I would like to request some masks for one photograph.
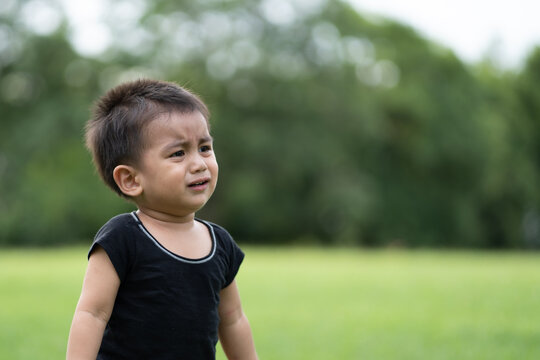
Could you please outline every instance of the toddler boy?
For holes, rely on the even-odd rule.
[[[207,107],[196,95],[173,83],[150,80],[139,80],[119,85],[111,90],[97,102],[93,115],[86,126],[86,142],[98,171],[104,182],[118,194],[135,203],[138,209],[134,212],[113,217],[98,232],[90,249],[87,269],[79,302],[75,311],[68,342],[67,359],[214,359],[218,338],[229,359],[257,359],[249,322],[243,312],[235,278],[244,256],[227,231],[215,224],[196,218],[194,213],[205,205],[214,191],[218,177],[218,167],[209,130],[209,113]]]

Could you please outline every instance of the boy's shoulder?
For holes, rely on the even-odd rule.
[[[123,213],[115,216],[109,219],[97,232],[95,237],[96,239],[105,235],[113,233],[122,233],[130,230],[137,226],[137,219],[133,213]]]
[[[215,230],[224,231],[222,232],[227,232],[227,230],[222,226],[206,219],[196,218],[196,220],[205,224],[206,224]]]
[[[109,219],[105,224],[105,225],[110,224],[116,224],[121,223],[132,222],[136,220],[137,219],[133,211],[128,213],[124,213],[118,214]]]
[[[197,218],[197,220],[202,222],[209,226],[216,240],[217,244],[228,252],[232,251],[234,252],[240,250],[239,246],[236,242],[232,235],[222,226],[210,221],[204,220]]]
[[[230,239],[232,240],[232,236],[230,234],[224,227],[220,225],[210,221],[197,218],[197,220],[205,224],[210,227],[216,236],[219,237]]]

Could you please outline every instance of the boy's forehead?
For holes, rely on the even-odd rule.
[[[207,120],[200,111],[196,111],[187,112],[173,111],[161,113],[148,122],[143,132],[146,141],[150,140],[151,141],[153,137],[160,136],[180,137],[191,136],[196,136],[205,137],[209,136],[209,125]]]

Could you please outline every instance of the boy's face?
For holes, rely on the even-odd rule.
[[[209,133],[207,121],[199,111],[188,113],[174,112],[162,115],[148,124],[145,130],[145,146],[139,163],[136,167],[138,180],[142,188],[142,194],[135,199],[137,204],[141,208],[167,215],[184,217],[192,214],[204,206],[211,196],[216,186],[218,175],[218,166],[214,152],[212,139]]]

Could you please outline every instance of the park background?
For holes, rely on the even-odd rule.
[[[200,94],[211,110],[212,131],[220,168],[220,182],[215,194],[200,216],[225,226],[248,252],[241,288],[263,358],[281,359],[352,358],[384,359],[427,358],[536,358],[540,353],[540,313],[534,305],[539,299],[540,272],[536,250],[540,245],[540,47],[532,47],[520,63],[509,67],[502,65],[495,45],[480,61],[464,61],[452,50],[403,23],[357,11],[349,2],[326,0],[308,1],[294,0],[104,1],[107,11],[90,23],[67,16],[79,1],[61,3],[53,0],[6,1],[0,5],[0,257],[0,358],[49,359],[61,355],[84,271],[86,249],[98,228],[113,215],[134,209],[101,184],[81,139],[93,99],[120,82],[147,76],[174,81]]]

